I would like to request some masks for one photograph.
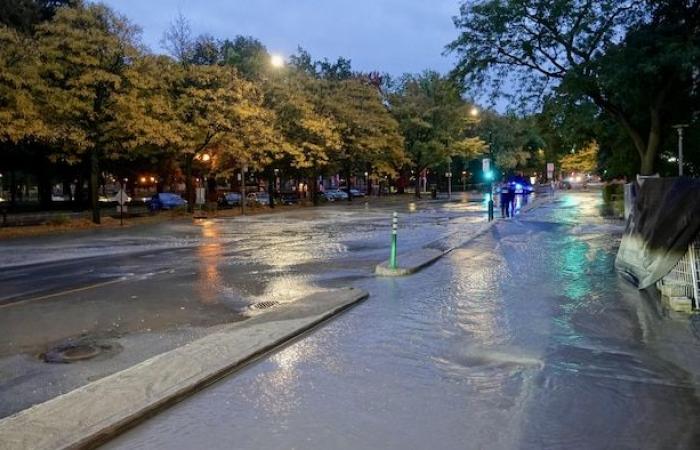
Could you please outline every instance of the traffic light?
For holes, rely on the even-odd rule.
[[[493,171],[491,170],[487,170],[489,171],[484,172],[484,177],[486,181],[492,181],[494,176]]]

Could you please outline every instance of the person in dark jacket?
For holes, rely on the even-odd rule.
[[[502,218],[506,218],[509,217],[510,206],[509,193],[508,183],[504,179],[499,188],[500,194],[499,202],[500,204]]]
[[[508,203],[509,217],[514,217],[515,213],[516,199],[516,184],[512,182],[508,184]]]

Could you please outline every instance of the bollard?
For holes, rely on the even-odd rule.
[[[397,212],[394,212],[392,222],[392,240],[391,247],[390,262],[389,266],[392,270],[397,268],[397,234],[398,216]]]

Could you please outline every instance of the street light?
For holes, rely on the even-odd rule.
[[[475,106],[473,107],[472,107],[470,111],[470,115],[473,117],[478,117],[480,113],[479,109]]]
[[[683,133],[685,128],[689,128],[687,124],[680,124],[672,126],[677,130],[678,136],[678,156],[679,176],[683,176]]]
[[[278,54],[272,54],[270,58],[270,63],[273,67],[278,69],[284,67],[285,63],[284,57]]]

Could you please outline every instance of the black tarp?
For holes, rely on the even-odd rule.
[[[644,180],[641,186],[637,187],[637,198],[627,225],[615,263],[617,270],[630,278],[640,290],[651,286],[670,272],[687,251],[689,244],[700,235],[700,180],[689,178],[650,178]]]

